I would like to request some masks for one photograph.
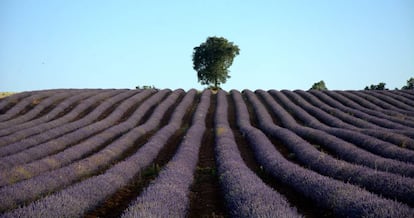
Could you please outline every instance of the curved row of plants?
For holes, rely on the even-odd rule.
[[[318,213],[326,216],[351,217],[414,217],[414,109],[414,93],[407,91],[303,91],[249,90],[212,93],[209,89],[202,92],[194,90],[135,90],[62,89],[19,93],[0,100],[0,212],[0,217],[83,217],[106,205],[125,188],[133,197],[120,196],[125,206],[119,209],[117,216],[134,217],[187,216],[193,204],[193,186],[197,180],[200,148],[205,145],[214,147],[214,166],[211,172],[216,174],[220,188],[217,192],[223,199],[227,216],[244,217],[282,216],[287,217],[318,216],[307,213],[294,198],[304,199],[326,213]],[[136,186],[154,166],[156,170],[150,183]],[[208,143],[203,139],[209,131],[214,137],[214,142]],[[282,184],[292,192],[278,192],[277,184]],[[240,150],[241,143],[249,149]],[[207,124],[212,118],[214,125]],[[246,159],[250,154],[254,159]],[[210,216],[215,214],[197,214]]]

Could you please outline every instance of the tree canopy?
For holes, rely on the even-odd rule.
[[[328,90],[326,86],[324,81],[322,79],[321,81],[314,83],[310,89],[313,90]]]
[[[385,88],[386,83],[382,82],[381,82],[377,85],[370,85],[369,87],[367,86],[363,89],[365,90],[387,90],[389,89]]]
[[[206,41],[199,46],[194,48],[193,55],[193,69],[197,71],[198,81],[203,85],[212,85],[216,90],[220,84],[225,83],[230,76],[228,68],[232,65],[234,57],[239,54],[240,50],[237,45],[233,43],[222,37],[208,37]]]
[[[402,89],[405,90],[410,90],[414,89],[414,77],[412,77],[408,80],[407,81],[407,85],[403,86]]]

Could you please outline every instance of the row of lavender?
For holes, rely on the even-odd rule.
[[[404,129],[408,127],[413,127],[413,120],[412,116],[408,116],[404,113],[402,113],[389,109],[385,109],[379,106],[374,104],[367,100],[349,92],[313,92],[309,92],[318,97],[329,105],[334,104],[340,109],[345,111],[363,120],[366,120],[378,126],[384,127],[390,129],[396,129],[394,130]]]
[[[54,97],[55,99],[59,99],[59,95],[61,97],[69,92],[70,93],[75,93],[80,91],[78,90],[64,90],[50,90],[42,91],[26,92],[18,94],[13,95],[1,100],[0,105],[0,110],[3,115],[0,115],[0,122],[1,120],[0,128],[7,127],[6,123],[11,124],[21,122],[22,118],[18,118],[17,122],[10,122],[11,119],[17,116],[24,110],[31,106],[33,107],[41,102],[41,101],[50,97]],[[37,109],[27,115],[32,117],[34,113],[39,113],[41,109],[44,109],[45,104],[41,104]],[[3,114],[3,113],[7,111],[7,114]]]
[[[298,94],[286,91],[280,92],[274,91],[266,92],[259,90],[255,93],[247,90],[242,94],[236,91],[230,93],[236,107],[238,127],[250,144],[259,162],[274,178],[283,182],[304,196],[341,216],[408,217],[413,215],[413,210],[405,204],[413,205],[413,166],[410,160],[410,126],[403,123],[411,123],[409,110],[398,110],[398,115],[405,111],[405,118],[397,132],[388,127],[372,128],[374,124],[346,114],[344,109],[339,110],[331,106],[317,110],[317,105],[322,103],[320,95],[338,104],[344,105],[323,93],[296,92],[312,101],[302,100]],[[107,126],[96,132],[91,131],[87,123],[83,127],[91,133],[84,137],[83,143],[72,142],[52,156],[43,155],[41,148],[33,155],[41,155],[39,159],[12,166],[10,172],[2,171],[3,186],[0,190],[1,196],[12,196],[1,200],[1,210],[6,212],[4,217],[29,216],[55,217],[60,216],[80,216],[97,205],[127,183],[144,168],[150,164],[166,142],[180,127],[182,118],[194,100],[195,90],[189,91],[176,108],[168,124],[161,128],[159,124],[167,110],[184,93],[181,89],[167,95],[169,91],[164,90],[149,97],[150,93],[144,97],[136,98],[132,102],[143,102],[126,119],[119,115],[136,108],[120,99],[116,109],[118,116],[95,117],[89,125],[106,120],[116,126]],[[243,163],[228,121],[226,93],[221,91],[217,96],[215,123],[217,166],[228,212],[232,216],[270,216],[278,214],[293,217],[300,216],[284,197],[267,186]],[[202,95],[191,124],[176,154],[157,179],[132,203],[122,216],[184,216],[188,209],[189,202],[188,197],[203,133],[207,131],[205,127],[205,119],[209,104],[210,92],[205,91]],[[152,130],[158,132],[133,155],[110,168],[102,174],[83,179],[96,173],[98,169],[110,163],[133,145],[138,138]],[[268,137],[280,140],[302,162],[301,167],[284,158],[274,147]],[[370,143],[375,143],[403,155],[402,159],[387,156],[383,157],[367,148]],[[73,107],[79,106],[81,99],[88,99],[86,95],[78,98],[68,95],[66,101],[60,95],[51,101],[58,105],[66,102]],[[394,114],[392,104],[382,101],[375,103],[389,109],[376,109],[384,114]],[[393,134],[385,140],[374,137],[376,131],[390,130]],[[158,105],[146,123],[139,123],[143,114]],[[8,211],[24,202],[28,203],[50,192],[57,192],[15,210]],[[368,101],[364,116],[375,117],[372,103]],[[329,149],[329,153],[322,152],[307,142],[317,142]],[[251,106],[258,123],[251,124],[247,105]],[[400,95],[406,105],[412,104],[410,97],[405,93]],[[333,109],[340,115],[341,121],[325,112]],[[404,142],[403,149],[394,149],[393,141]],[[142,94],[138,92],[122,98],[129,99]],[[51,118],[49,122],[59,120],[68,114]],[[357,119],[357,126],[343,121]],[[9,158],[20,153],[16,152],[4,157]],[[350,138],[355,131],[357,140]],[[343,105],[350,110],[359,110]],[[23,122],[15,126],[29,124]],[[82,120],[78,119],[64,125]],[[35,142],[32,149],[37,147]]]
[[[2,200],[1,209],[6,211],[24,202],[29,202],[36,199],[40,195],[52,192],[57,191],[55,194],[49,195],[34,202],[25,207],[3,214],[4,217],[27,216],[53,217],[74,216],[80,216],[97,205],[130,181],[133,177],[141,172],[145,168],[150,165],[170,136],[174,134],[181,126],[181,121],[191,104],[194,102],[195,90],[189,91],[175,109],[168,124],[160,129],[159,124],[164,118],[166,111],[183,91],[178,89],[166,99],[159,104],[146,122],[134,128],[110,144],[102,150],[85,159],[72,163],[65,167],[50,171],[28,180],[4,187],[0,191],[3,196],[9,196]],[[141,146],[136,153],[124,160],[111,167],[102,174],[90,177],[84,180],[79,180],[96,170],[103,164],[103,158],[108,165],[115,155],[119,155],[129,147],[133,146],[138,138],[153,130],[158,130],[156,133],[146,144]],[[136,114],[143,114],[139,107]],[[140,105],[142,106],[149,105],[148,102]],[[147,101],[151,101],[150,97]]]
[[[102,144],[119,133],[126,131],[135,125],[142,117],[142,111],[136,110],[137,114],[129,119],[122,123],[124,125],[114,125],[133,104],[144,96],[140,95],[136,95],[127,100],[123,101],[121,105],[108,116],[104,119],[95,122],[91,121],[91,124],[83,125],[75,130],[76,131],[69,132],[61,136],[53,138],[54,139],[43,143],[38,143],[34,146],[8,156],[0,158],[0,170],[9,169],[19,164],[23,164],[37,160],[46,157],[50,157],[50,156],[66,149],[75,144],[80,148],[85,148],[84,143],[93,146],[99,146],[100,144],[95,142],[98,138]],[[143,104],[147,110],[154,104],[160,101],[165,93],[159,92],[151,99],[155,99],[151,103]],[[65,128],[65,124],[57,130],[61,135],[60,128]],[[56,131],[56,129],[52,129],[51,131]],[[78,143],[82,140],[82,144]],[[71,125],[72,123],[67,124]]]
[[[99,167],[97,161],[107,158],[122,147],[126,143],[135,141],[127,137],[137,137],[138,133],[143,133],[147,128],[140,126],[125,135],[101,151],[83,160],[75,161],[64,167],[59,163],[55,170],[45,167],[46,174],[38,171],[39,175],[14,184],[7,185],[0,189],[1,196],[6,196],[1,203],[1,210],[7,211],[20,204],[34,200],[39,196],[56,191],[56,193],[40,199],[26,206],[4,213],[3,217],[28,216],[57,217],[64,216],[80,216],[97,205],[129,181],[134,176],[151,163],[159,151],[171,135],[180,128],[180,123],[185,112],[184,108],[193,102],[195,91],[190,91],[177,108],[168,125],[158,130],[148,143],[143,146],[131,157],[109,169],[105,173],[76,183],[81,178],[91,173]],[[137,216],[185,216],[189,205],[189,190],[192,183],[196,164],[198,160],[198,152],[203,135],[206,130],[205,123],[206,116],[210,103],[211,92],[205,91],[202,95],[196,111],[193,116],[193,121],[176,154],[163,170],[160,175],[125,212],[124,217]],[[276,210],[280,214],[290,211],[294,216],[298,216],[294,209],[289,209],[288,203],[278,194],[262,183],[262,185],[251,191],[249,196],[259,193],[266,195],[269,190],[272,194],[266,199],[259,195],[251,201],[258,207],[250,214],[255,215],[271,215],[276,213],[273,209],[286,206],[286,210]],[[253,172],[249,172],[252,181],[243,181],[243,186],[228,184],[229,181],[224,181],[223,185],[229,189],[230,193],[239,188],[247,188],[253,182],[260,182]],[[224,147],[220,146],[217,150],[221,160],[219,164],[222,170],[233,163],[232,158],[228,158],[228,151],[221,151]],[[250,205],[243,202],[238,202],[239,207],[244,205],[245,209],[234,207],[230,213],[242,215],[248,211]],[[46,161],[31,168],[16,168],[16,172],[26,172],[30,169],[34,170],[50,163],[56,164],[57,158],[52,161]],[[57,154],[61,157],[66,157],[86,145],[80,146],[76,145]],[[165,100],[157,108],[149,120],[160,120],[155,114],[162,114],[166,111],[156,111],[169,101]],[[227,118],[226,114],[218,114],[215,118],[218,122]],[[235,182],[240,179],[230,174],[226,178]],[[246,193],[240,192],[239,200],[243,200]],[[225,104],[220,104],[220,111],[226,110]],[[275,202],[282,206],[272,206]],[[40,162],[35,161],[30,163],[32,165]],[[282,200],[272,199],[276,196]],[[240,167],[229,169],[233,171]],[[230,203],[232,202],[231,198],[227,198]],[[233,151],[231,155],[238,155]],[[148,102],[142,105],[151,105]],[[221,136],[217,140],[222,141]],[[31,171],[30,176],[35,172]],[[244,165],[244,170],[248,169]],[[263,207],[264,202],[267,206]]]
[[[112,140],[113,136],[122,134],[128,130],[121,131],[127,126],[136,125],[136,121],[141,119],[144,114],[148,111],[151,106],[159,102],[159,96],[155,95],[150,98],[140,107],[134,112],[134,116],[122,123],[111,127],[98,134],[93,136],[78,144],[72,146],[56,154],[22,165],[16,166],[4,171],[0,171],[0,175],[8,180],[0,180],[2,185],[9,184],[34,177],[42,173],[56,169],[63,174],[67,171],[75,171],[79,166],[82,168],[81,172],[77,172],[77,177],[90,173],[100,168],[104,165],[114,160],[132,145],[121,140],[108,144],[104,148],[81,160],[80,159],[100,146]],[[179,89],[159,104],[148,121],[139,127],[147,129],[139,134],[133,137],[138,137],[156,128],[159,124],[161,119],[166,111],[177,99],[183,91]],[[31,183],[27,180],[23,183]],[[129,133],[123,136],[124,139]],[[70,164],[69,167],[65,165]]]
[[[26,215],[35,216],[61,216],[80,215],[98,203],[96,197],[84,203],[78,203],[74,205],[73,196],[95,195],[102,196],[108,196],[108,189],[97,193],[92,187],[100,183],[93,177],[77,184],[87,183],[84,187],[76,184],[70,185],[89,173],[93,172],[99,165],[96,161],[107,157],[95,154],[88,158],[70,164],[66,167],[56,169],[27,180],[3,187],[0,191],[3,196],[7,196],[2,203],[2,210],[8,210],[16,205],[36,199],[37,196],[55,191],[64,188],[60,193],[70,193],[71,198],[61,194],[57,199],[54,194],[41,199],[25,207],[4,214],[5,217]],[[197,110],[194,115],[192,125],[175,156],[160,174],[159,178],[136,200],[123,216],[140,215],[177,215],[181,216],[185,215],[189,204],[188,195],[198,155],[198,151],[205,128],[205,118],[209,105],[210,92],[204,92]],[[258,208],[250,213],[266,215],[276,214],[273,210],[277,205],[264,210],[263,203],[269,206],[280,201],[276,200],[266,201],[276,196],[281,196],[263,184],[250,192],[250,197],[258,192],[266,195],[270,190],[272,194],[266,199],[259,195],[253,201]],[[166,141],[179,127],[182,116],[173,118],[168,126],[159,130],[149,143],[138,151],[158,148],[159,150]],[[247,188],[253,182],[260,182],[253,172],[248,172],[254,181],[244,181],[242,187],[229,185],[225,182],[222,184],[232,191],[243,187]],[[227,151],[220,151],[221,147],[216,150],[221,157],[220,169],[232,163],[232,159],[227,157]],[[242,215],[249,210],[249,205],[239,201],[240,206],[245,205],[245,210],[234,206],[231,213]],[[115,150],[125,143],[125,139],[113,146],[107,146]],[[277,210],[279,214],[283,214],[287,211],[298,216],[291,208],[285,210]],[[215,116],[217,121],[223,120],[228,116],[225,114]],[[227,178],[237,182],[240,179],[231,175]],[[149,152],[143,152],[139,158],[148,157]],[[282,200],[281,206],[288,208],[286,200]],[[238,199],[243,201],[245,193],[241,192]],[[220,104],[220,110],[226,110],[226,106]],[[149,165],[152,160],[148,159],[145,165]],[[155,157],[157,149],[150,154]],[[55,161],[47,161],[45,166]],[[131,176],[132,172],[123,172]],[[98,152],[107,155],[112,153]],[[46,204],[51,207],[44,208]],[[74,185],[76,189],[70,189]],[[114,189],[107,188],[113,192]],[[96,177],[103,177],[102,174]],[[36,167],[44,166],[40,164]],[[111,168],[108,172],[113,171]],[[68,155],[60,155],[64,157]],[[99,159],[92,157],[100,157]],[[227,199],[231,202],[231,198]]]
[[[351,137],[352,142],[357,144],[360,143],[362,147],[364,147],[374,153],[379,153],[387,157],[409,162],[414,163],[414,152],[407,151],[403,148],[399,148],[393,145],[392,141],[398,145],[402,145],[410,147],[414,147],[414,140],[409,137],[414,137],[414,128],[407,126],[402,126],[397,131],[393,131],[394,129],[379,126],[375,128],[365,127],[359,128],[351,126],[353,122],[346,123],[341,120],[318,108],[310,105],[300,97],[291,92],[286,91],[282,92],[270,91],[270,93],[286,107],[292,110],[293,114],[299,118],[304,124],[310,127],[324,130],[336,135],[341,138],[343,138],[350,134],[357,136]],[[374,132],[379,133],[376,135],[386,135],[385,142],[379,141],[374,137],[366,136],[360,133],[359,134],[361,128],[365,133]],[[373,144],[378,144],[377,149],[370,147],[368,147]],[[366,144],[361,143],[362,140],[371,141],[365,145]],[[337,130],[343,130],[346,129],[347,131],[341,131],[341,133],[337,133]],[[286,97],[291,97],[291,101]],[[355,130],[353,131],[348,131],[349,130]]]
[[[43,124],[59,118],[65,114],[69,110],[77,105],[82,101],[87,101],[85,100],[99,93],[99,90],[90,90],[92,91],[80,92],[74,92],[74,96],[71,91],[70,94],[71,94],[68,98],[63,100],[57,104],[53,102],[52,106],[45,101],[40,102],[45,106],[42,107],[51,108],[51,110],[43,113],[47,112],[47,116],[40,116],[38,112],[38,114],[33,113],[34,110],[29,113],[19,117],[18,119],[31,120],[28,122],[16,123],[17,119],[11,121],[15,123],[13,124],[9,123],[8,128],[4,128],[0,130],[0,136],[10,135],[20,130]],[[70,120],[71,120],[69,116],[65,118]],[[32,116],[28,116],[31,112]],[[75,117],[72,117],[72,121]],[[7,123],[7,121],[6,121],[2,123]],[[35,116],[33,119],[33,114]],[[69,93],[65,93],[66,95]],[[57,105],[53,107],[53,105]]]
[[[251,144],[257,159],[274,178],[286,184],[323,207],[333,210],[335,214],[347,217],[371,216],[376,217],[411,217],[414,211],[408,206],[391,199],[397,199],[402,202],[413,206],[414,192],[414,180],[403,176],[379,171],[358,165],[354,165],[334,158],[318,150],[300,137],[296,133],[305,132],[312,129],[291,124],[288,129],[276,125],[264,106],[253,92],[246,90],[244,94],[254,111],[259,124],[260,130],[250,124],[248,111],[241,94],[235,90],[230,93],[235,101],[239,127]],[[306,168],[301,167],[285,159],[275,148],[264,133],[282,142],[290,151],[294,153]],[[275,112],[283,111],[282,107],[278,108]],[[282,114],[289,117],[289,113]],[[413,165],[408,165],[412,170]],[[279,120],[284,118],[280,115]],[[372,191],[368,193],[365,189]],[[381,197],[387,196],[389,199]]]
[[[194,174],[198,159],[198,154],[201,146],[204,133],[206,131],[206,119],[210,104],[211,91],[204,91],[201,96],[200,100],[192,119],[191,125],[183,138],[179,147],[174,156],[163,169],[158,176],[142,194],[138,198],[134,200],[121,217],[185,217],[189,209],[190,201],[190,188],[194,178]],[[172,125],[181,122],[178,120],[172,122]],[[161,128],[160,132],[164,131]]]
[[[361,107],[350,101],[350,105],[355,107],[344,106],[348,104],[338,102],[321,92],[316,92],[314,96],[309,92],[298,91],[297,93],[307,101],[303,101],[303,108],[322,121],[329,124],[334,127],[358,130],[359,131],[378,138],[407,148],[414,149],[414,145],[413,140],[403,134],[408,134],[412,136],[412,131],[407,131],[407,127],[412,129],[414,123],[409,121],[408,117],[405,119],[397,118],[394,116],[388,116],[388,119],[382,118],[378,115],[384,115],[384,114],[375,110],[370,110]],[[337,98],[343,102],[347,102],[345,98]],[[294,93],[284,92],[286,93],[294,96]],[[370,115],[370,112],[375,114],[377,115]],[[401,114],[397,117],[404,117]],[[367,113],[363,112],[363,108]],[[404,133],[402,134],[395,134],[397,133]]]
[[[284,96],[277,92],[273,92],[273,96],[278,95],[277,99],[284,103],[290,103],[287,110],[275,101],[275,100],[269,93],[262,91],[258,91],[258,96],[260,96],[269,108],[274,117],[279,120],[282,126],[291,130],[305,139],[323,146],[338,157],[352,163],[359,164],[379,170],[396,173],[406,176],[413,177],[414,174],[411,163],[406,163],[398,159],[396,160],[389,158],[389,154],[385,154],[384,158],[374,153],[384,153],[379,149],[372,147],[371,151],[379,150],[380,151],[371,153],[363,148],[372,145],[384,145],[391,149],[397,150],[402,156],[397,158],[408,156],[413,152],[411,150],[399,148],[394,145],[360,133],[359,131],[353,131],[342,128],[332,128],[327,126],[323,126],[318,120],[308,114],[300,107],[289,102]],[[303,121],[299,124],[287,111],[288,110],[297,117]],[[353,138],[362,139],[360,143],[353,143]],[[348,137],[341,138],[336,136],[342,134],[348,134]],[[361,145],[361,147],[355,146],[356,145]],[[327,133],[333,133],[332,135]]]
[[[397,199],[408,204],[413,204],[414,194],[412,187],[414,187],[414,179],[408,177],[414,169],[414,165],[390,159],[386,159],[362,150],[357,150],[354,145],[347,143],[324,132],[319,130],[292,124],[287,128],[283,128],[274,124],[270,115],[256,95],[249,91],[245,91],[245,95],[255,110],[255,116],[257,117],[260,129],[268,135],[281,141],[297,158],[303,165],[323,175],[354,184],[391,199]],[[361,162],[357,164],[339,159],[337,159],[319,150],[302,138],[314,141],[321,141],[323,146],[331,148],[332,152],[335,148],[338,153],[348,153],[349,159],[354,155],[360,155],[367,154],[360,159],[365,160],[368,165]],[[283,119],[287,119],[290,115],[280,107],[277,118]],[[381,168],[377,166],[370,165],[369,163],[382,163],[388,163]],[[276,107],[274,100],[273,104],[272,108]],[[272,100],[266,97],[267,102]]]
[[[236,142],[228,121],[228,117],[227,110],[228,104],[224,91],[219,91],[217,98],[217,103],[215,119],[216,151],[219,177],[226,201],[229,215],[236,217],[301,217],[298,213],[295,208],[291,207],[286,198],[263,183],[257,175],[246,166],[238,150]],[[238,119],[239,126],[250,121]],[[236,100],[236,104],[242,102]],[[240,111],[237,116],[240,118]]]
[[[10,155],[47,141],[74,131],[83,127],[94,123],[99,120],[103,113],[107,111],[116,104],[123,101],[123,100],[135,93],[118,91],[111,91],[107,92],[102,92],[99,94],[90,98],[86,99],[79,104],[68,113],[65,115],[55,120],[37,125],[30,128],[27,128],[6,136],[2,136],[2,141],[0,145],[2,149],[0,153],[3,156]],[[89,107],[92,111],[87,114]],[[79,117],[86,112],[85,116]],[[105,101],[101,104],[99,104],[100,101]]]

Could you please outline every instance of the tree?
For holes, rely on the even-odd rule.
[[[226,82],[229,77],[230,79],[228,68],[232,65],[234,57],[239,54],[239,50],[238,46],[233,44],[233,43],[222,37],[208,37],[206,41],[199,46],[194,48],[193,57],[193,69],[197,71],[198,81],[203,85],[208,85],[213,84],[214,89],[217,89],[220,84]]]
[[[387,90],[389,89],[385,88],[386,83],[381,82],[377,85],[370,85],[370,87],[367,86],[363,89],[366,90]]]
[[[309,89],[314,90],[328,90],[326,86],[324,81],[322,80],[318,82],[313,84],[311,88]]]
[[[140,86],[136,86],[136,89],[156,89],[157,91],[157,89],[153,84],[152,86],[148,85],[143,85],[142,87]]]
[[[412,77],[408,80],[407,81],[407,85],[403,86],[402,89],[405,90],[413,90],[414,88],[414,78]]]

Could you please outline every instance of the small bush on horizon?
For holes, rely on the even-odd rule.
[[[411,77],[408,81],[407,79],[407,84],[400,89],[404,90],[414,90],[414,77]]]
[[[143,87],[139,86],[136,86],[136,89],[157,89],[153,84],[152,86],[146,85],[141,86]]]
[[[364,89],[365,90],[388,90],[388,88],[385,88],[386,84],[387,83],[381,82],[377,85],[375,85],[373,84],[368,87],[367,85]]]
[[[328,90],[326,86],[324,81],[322,79],[321,81],[314,83],[310,89],[311,90]]]

